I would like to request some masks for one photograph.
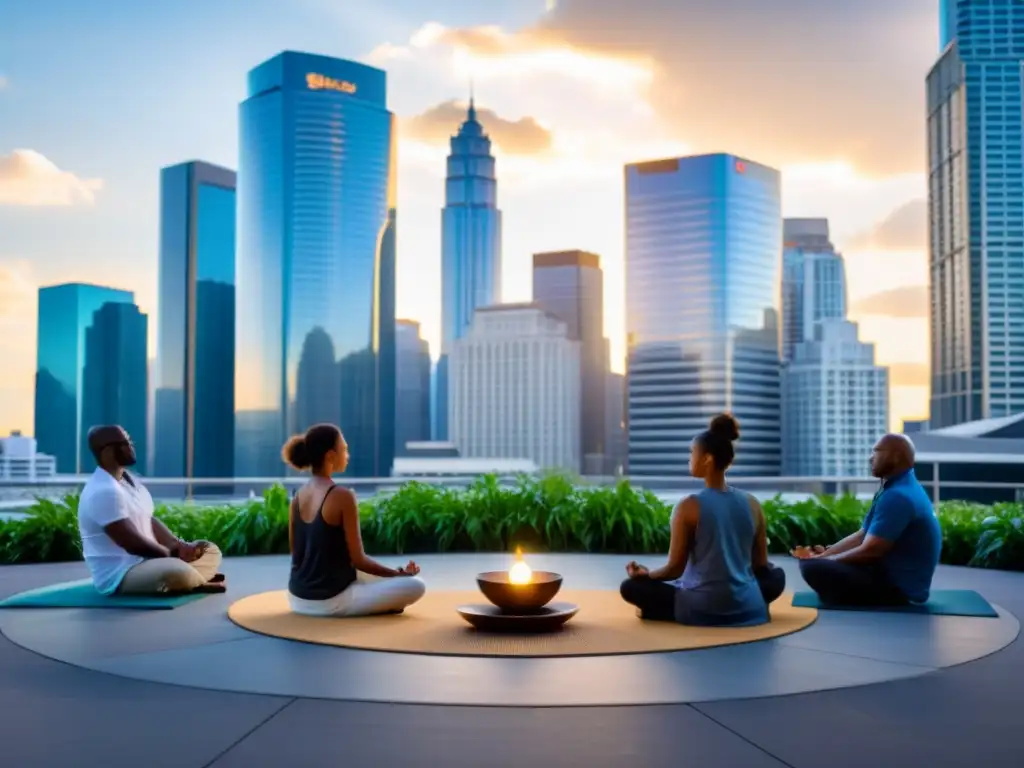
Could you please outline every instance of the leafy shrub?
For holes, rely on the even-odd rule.
[[[429,552],[509,551],[518,545],[531,552],[664,553],[668,548],[671,507],[649,491],[634,488],[626,481],[607,487],[585,486],[566,476],[521,477],[508,484],[486,475],[464,489],[450,489],[412,481],[392,493],[382,494],[359,504],[366,550],[380,554],[413,554]],[[288,552],[288,491],[276,485],[259,497],[238,505],[202,506],[191,504],[158,505],[156,513],[182,539],[211,539],[229,556],[280,554]],[[944,533],[943,563],[1024,571],[1024,513],[1018,504],[1002,504],[991,507],[960,502],[943,502],[938,510]],[[67,561],[81,558],[77,527],[77,494],[55,501],[38,499],[25,516],[0,521],[0,564]],[[869,504],[850,495],[785,502],[779,496],[764,503],[771,553],[786,553],[797,544],[834,542],[859,529]]]

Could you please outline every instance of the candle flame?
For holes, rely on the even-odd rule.
[[[509,582],[513,584],[529,584],[532,579],[532,571],[523,559],[521,548],[517,547],[516,552],[516,560],[509,572]]]

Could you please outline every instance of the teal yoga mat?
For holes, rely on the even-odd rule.
[[[796,607],[815,608],[821,610],[839,610],[906,613],[936,615],[999,618],[998,614],[988,601],[977,592],[969,590],[932,590],[928,601],[923,604],[913,604],[902,606],[874,607],[848,606],[838,606],[822,604],[817,594],[811,591],[796,592],[792,604]]]
[[[146,610],[169,610],[208,596],[207,594],[169,595],[165,596],[127,595],[102,595],[95,589],[89,579],[79,581],[59,583],[19,593],[0,601],[0,608],[112,608]]]

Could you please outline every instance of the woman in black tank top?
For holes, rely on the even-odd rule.
[[[369,558],[363,549],[357,504],[353,491],[336,486],[331,478],[334,473],[344,472],[348,462],[348,448],[339,429],[335,425],[321,424],[310,428],[305,434],[291,438],[282,450],[283,459],[297,470],[311,469],[311,480],[296,493],[290,506],[289,536],[292,559],[288,590],[293,611],[318,615],[363,615],[380,612],[398,612],[421,596],[426,588],[416,576],[420,570],[413,561],[400,570],[391,569]],[[387,584],[394,577],[406,577]]]

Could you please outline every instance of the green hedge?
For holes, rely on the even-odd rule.
[[[563,476],[520,479],[511,487],[503,487],[495,477],[482,477],[467,489],[447,489],[411,481],[396,492],[363,502],[360,507],[366,550],[383,555],[434,552],[509,551],[518,544],[528,551],[620,553],[666,553],[670,507],[651,493],[633,488],[625,481],[614,487],[584,487]],[[214,540],[228,556],[287,553],[288,493],[282,486],[270,488],[263,497],[238,506],[161,505],[156,512],[181,538]],[[943,563],[1024,571],[1024,514],[1019,504],[1004,504],[991,507],[946,501],[938,509],[944,533]],[[0,521],[0,564],[70,561],[81,558],[76,519],[77,495],[69,495],[58,501],[38,500],[24,517]],[[836,498],[822,497],[792,504],[776,499],[764,503],[772,553],[785,553],[799,543],[832,543],[858,528],[866,511],[866,502],[848,496]]]

